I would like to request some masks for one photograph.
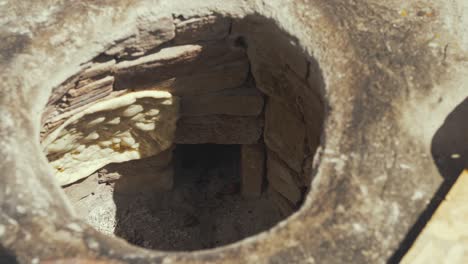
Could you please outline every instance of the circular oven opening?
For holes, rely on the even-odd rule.
[[[312,161],[321,137],[324,112],[322,93],[324,85],[317,61],[305,54],[295,38],[282,31],[270,21],[259,16],[249,16],[239,19],[217,14],[188,16],[173,13],[172,17],[146,17],[135,34],[117,42],[85,65],[82,70],[54,89],[42,117],[41,143],[58,180],[79,216],[96,229],[108,235],[121,237],[131,243],[145,248],[173,251],[208,249],[232,243],[266,230],[299,209],[308,191],[313,175]]]

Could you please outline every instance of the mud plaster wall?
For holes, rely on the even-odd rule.
[[[430,156],[431,137],[448,113],[466,96],[465,77],[467,56],[466,5],[463,1],[418,1],[409,3],[397,0],[384,3],[368,0],[355,2],[317,1],[273,2],[253,1],[220,3],[207,1],[199,3],[128,1],[77,4],[68,4],[52,1],[25,4],[17,1],[4,2],[2,36],[8,40],[1,45],[2,65],[0,143],[2,180],[1,205],[2,247],[23,262],[39,259],[78,256],[91,259],[138,260],[143,263],[170,261],[185,263],[202,263],[207,261],[242,262],[328,262],[382,263],[391,256],[442,180]],[[257,13],[269,18],[297,38],[300,46],[317,60],[323,72],[327,107],[324,137],[316,162],[316,177],[306,203],[299,212],[270,231],[228,247],[205,252],[172,254],[142,250],[116,240],[108,240],[74,219],[59,188],[51,180],[52,174],[44,157],[29,154],[39,152],[39,116],[52,89],[79,70],[79,64],[88,61],[111,44],[110,40],[122,38],[135,20],[140,8],[155,11],[185,9],[187,13],[202,13],[211,10],[240,16]],[[434,15],[417,15],[428,8]]]

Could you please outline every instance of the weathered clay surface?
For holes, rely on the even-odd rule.
[[[99,102],[66,120],[63,124],[44,139],[43,143],[45,153],[56,171],[55,173],[59,184],[66,185],[88,176],[98,169],[110,163],[120,162],[147,157],[160,153],[171,146],[178,117],[178,100],[167,92],[153,91],[145,91],[126,94],[120,97]]]
[[[284,0],[266,1],[161,1],[129,0],[90,2],[44,1],[4,1],[1,9],[0,82],[0,244],[1,256],[24,263],[75,258],[85,260],[114,262],[165,263],[386,263],[394,253],[444,179],[438,171],[431,154],[431,144],[434,135],[448,113],[467,96],[466,81],[468,54],[468,7],[465,0],[438,1],[386,1],[364,0],[352,1]],[[53,172],[41,152],[39,141],[40,114],[47,103],[52,90],[86,68],[87,64],[107,50],[138,36],[145,36],[156,41],[149,49],[160,49],[159,40],[171,41],[175,33],[163,34],[155,39],[150,34],[160,29],[150,29],[148,36],[139,30],[140,21],[148,15],[148,21],[157,21],[161,16],[190,18],[197,14],[210,15],[214,13],[250,22],[249,32],[262,24],[291,39],[307,61],[306,75],[298,63],[286,63],[301,81],[312,80],[323,97],[326,119],[318,151],[311,169],[313,181],[304,204],[297,213],[267,232],[232,245],[214,250],[172,253],[146,250],[132,246],[121,240],[103,235],[77,219],[53,177]],[[268,95],[267,86],[261,84],[275,78],[269,71],[260,71],[254,59],[255,51],[249,51],[252,71],[259,88]],[[137,51],[121,49],[107,56],[117,60],[132,59],[150,54],[152,50],[135,46]],[[307,97],[296,93],[278,94],[277,99],[295,99],[307,109]],[[254,41],[267,47],[274,45],[273,41]],[[255,47],[251,39],[245,37],[246,47]],[[278,76],[273,83],[282,84],[284,77]],[[311,70],[314,64],[319,64],[319,71]],[[123,44],[139,43],[141,39]]]

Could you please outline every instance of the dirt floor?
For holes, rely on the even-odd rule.
[[[119,236],[133,244],[147,248],[172,251],[206,249],[228,244],[242,239],[268,229],[282,219],[275,205],[265,194],[256,199],[247,199],[240,196],[240,186],[236,163],[232,156],[220,155],[215,153],[211,156],[205,155],[187,160],[186,156],[176,155],[174,186],[171,191],[152,192],[140,193],[133,195],[115,194],[113,184],[100,184],[99,179],[103,172],[94,174],[79,183],[66,187],[65,191],[69,197],[79,216],[83,217],[87,222],[98,230],[106,234]]]

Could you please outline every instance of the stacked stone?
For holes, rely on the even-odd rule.
[[[266,148],[266,173],[268,181],[268,190],[269,196],[278,206],[283,215],[289,215],[299,207],[304,197],[305,192],[310,185],[311,179],[312,158],[320,140],[321,123],[323,115],[323,105],[319,95],[321,80],[315,79],[320,75],[316,64],[305,57],[303,52],[291,42],[292,38],[266,24],[258,23],[258,27],[252,27],[250,23],[234,22],[232,29],[232,34],[237,34],[245,37],[248,44],[248,56],[252,66],[251,71],[256,83],[257,88],[267,95],[265,114],[264,140]]]
[[[188,144],[214,143],[225,144],[247,144],[256,143],[261,137],[263,122],[260,117],[263,107],[263,96],[255,88],[252,81],[248,81],[249,73],[249,62],[244,48],[236,46],[228,36],[232,20],[212,15],[204,17],[174,19],[165,17],[155,21],[142,21],[136,34],[118,43],[86,66],[80,75],[71,78],[64,84],[54,90],[43,116],[43,137],[69,117],[90,103],[95,103],[101,99],[119,95],[124,92],[139,90],[157,90],[168,91],[175,96],[181,97],[181,114],[175,143]],[[159,25],[150,32],[144,23],[153,23]]]
[[[43,116],[43,138],[60,125],[70,116],[103,99],[108,99],[131,91],[150,90],[167,91],[180,99],[179,119],[173,144],[202,144],[207,143],[248,145],[243,152],[249,152],[249,146],[257,144],[261,141],[264,123],[263,117],[264,99],[262,93],[257,89],[249,71],[250,67],[245,47],[236,44],[236,40],[229,36],[232,20],[213,15],[209,15],[204,17],[185,18],[181,17],[173,18],[163,17],[154,21],[141,20],[136,27],[134,35],[120,41],[89,63],[83,66],[83,71],[54,90]],[[246,196],[259,196],[263,179],[264,153],[262,147],[261,160],[254,156],[244,160],[244,182],[256,185],[244,188]],[[157,26],[149,27],[148,24]],[[250,187],[251,193],[247,191]]]
[[[114,76],[112,76],[112,70],[115,65],[115,60],[111,59],[103,62],[92,62],[86,65],[84,69],[81,73],[70,78],[62,85],[54,89],[43,114],[42,121],[43,124],[42,139],[51,131],[60,125],[69,117],[85,108],[90,104],[94,103],[104,98],[109,97],[113,90],[114,80]]]
[[[179,118],[173,144],[241,144],[240,168],[242,185],[242,194],[246,197],[257,197],[261,195],[265,174],[268,181],[268,193],[284,215],[288,215],[298,208],[311,181],[312,156],[319,143],[324,108],[319,95],[323,81],[316,78],[321,75],[315,62],[304,57],[304,53],[290,40],[294,39],[264,22],[253,28],[255,21],[239,22],[213,15],[198,17],[163,17],[152,21],[140,20],[133,34],[117,43],[84,67],[82,72],[54,90],[43,117],[44,131],[45,136],[70,115],[97,101],[133,91],[146,90],[167,91],[180,99]]]

